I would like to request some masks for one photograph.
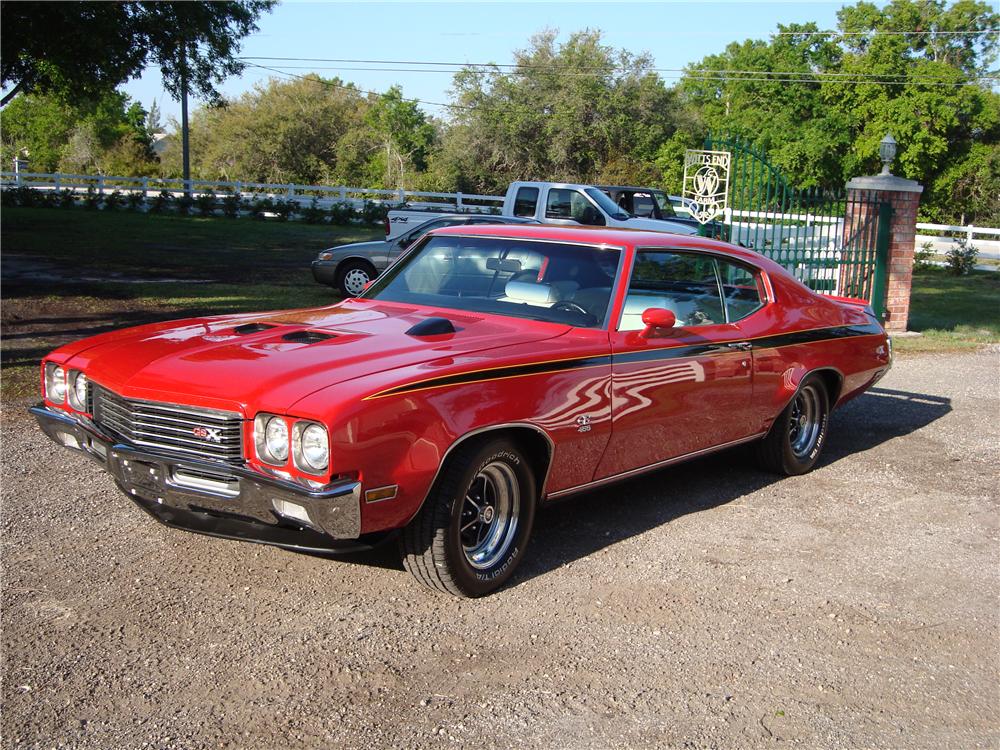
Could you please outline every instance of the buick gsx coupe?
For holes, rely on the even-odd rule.
[[[874,384],[890,367],[890,341],[866,302],[818,295],[776,264],[753,252],[709,239],[638,231],[537,226],[443,228],[424,237],[358,297],[318,309],[182,320],[104,334],[62,346],[42,361],[43,403],[31,410],[48,436],[97,460],[135,503],[169,527],[310,551],[354,550],[396,537],[407,570],[430,588],[462,596],[480,596],[504,584],[525,555],[538,505],[717,450],[753,442],[764,467],[789,476],[811,470],[825,443],[831,410]]]

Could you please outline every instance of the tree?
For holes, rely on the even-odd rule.
[[[987,179],[992,161],[982,154],[1000,149],[1000,97],[979,79],[996,59],[998,44],[994,29],[1000,22],[1000,16],[985,2],[961,0],[948,7],[940,0],[893,0],[882,8],[865,1],[838,11],[839,34],[822,34],[814,24],[782,26],[772,40],[729,44],[725,51],[689,67],[678,87],[684,101],[703,123],[691,133],[710,131],[738,135],[763,148],[795,186],[841,187],[849,177],[876,172],[879,168],[878,143],[890,131],[901,145],[892,171],[925,184],[922,212],[953,222],[966,208],[954,202],[957,194],[982,195],[982,185],[974,188],[967,181]],[[976,201],[977,211],[987,211],[990,201]],[[775,73],[750,75],[739,71],[769,71]],[[987,215],[975,213],[975,221],[987,221]]]
[[[605,175],[619,179],[647,180],[656,174],[652,163],[659,146],[675,132],[678,109],[675,98],[652,69],[652,59],[647,55],[636,55],[601,44],[599,31],[583,31],[572,34],[564,44],[556,44],[556,31],[547,31],[532,38],[528,49],[515,52],[515,67],[507,72],[498,66],[465,68],[454,77],[454,117],[431,168],[440,175],[461,175],[459,188],[478,192],[502,190],[511,179],[549,179],[599,181]]]
[[[14,154],[27,153],[32,171],[52,172],[56,170],[78,172],[94,170],[105,174],[113,171],[108,163],[108,153],[116,149],[115,167],[127,170],[126,174],[147,174],[154,159],[151,149],[151,142],[144,125],[146,114],[140,105],[119,92],[111,92],[92,100],[70,102],[59,94],[22,95],[0,112],[4,164],[9,164]],[[127,149],[122,141],[129,141]]]
[[[250,0],[207,2],[126,2],[7,2],[0,5],[0,22],[5,30],[0,41],[0,85],[13,87],[0,102],[2,107],[20,92],[60,92],[70,99],[94,99],[139,75],[147,64],[159,65],[166,90],[178,99],[184,76],[190,89],[201,98],[215,99],[218,95],[214,84],[242,71],[244,64],[235,57],[242,39],[257,29],[256,21],[260,14],[271,9],[275,0]]]
[[[365,124],[378,141],[379,150],[375,158],[382,167],[381,188],[405,188],[407,174],[426,171],[427,159],[435,138],[435,129],[415,102],[403,98],[400,87],[394,85],[386,93],[379,96],[372,102],[365,116]]]

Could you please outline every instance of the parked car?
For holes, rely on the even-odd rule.
[[[729,230],[722,222],[712,221],[703,225],[690,215],[681,216],[676,213],[675,206],[687,206],[685,199],[679,196],[671,196],[656,188],[632,186],[597,186],[623,210],[635,216],[684,224],[692,228],[695,232],[718,239],[729,240]]]
[[[358,297],[318,309],[196,318],[121,330],[65,344],[42,360],[43,403],[31,410],[49,437],[96,460],[136,504],[166,525],[207,534],[315,552],[354,550],[396,538],[407,570],[428,587],[462,596],[483,595],[504,584],[524,557],[539,505],[728,447],[754,442],[761,465],[784,476],[811,471],[826,443],[831,410],[877,383],[891,365],[891,342],[866,302],[818,295],[772,261],[750,251],[701,237],[568,227],[499,225],[451,227],[430,232]]]
[[[697,234],[698,230],[687,223],[670,220],[657,220],[633,216],[621,208],[602,191],[591,185],[544,182],[514,182],[508,187],[501,212],[503,216],[533,219],[541,223],[574,226],[599,226],[638,229],[687,235]],[[386,227],[387,239],[395,237],[416,221],[425,221],[427,217],[436,215],[405,209],[396,209],[388,212]]]
[[[312,273],[317,282],[335,287],[345,297],[354,297],[361,293],[366,285],[380,273],[407,248],[429,231],[449,226],[491,224],[537,223],[527,219],[481,214],[450,214],[427,220],[391,240],[379,240],[341,245],[322,251],[312,263]]]

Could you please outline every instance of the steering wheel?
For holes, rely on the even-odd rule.
[[[579,313],[584,315],[589,319],[595,318],[592,314],[580,305],[571,301],[558,301],[549,308],[552,310],[565,310]]]

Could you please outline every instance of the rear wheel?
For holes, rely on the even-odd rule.
[[[367,284],[377,276],[376,270],[372,264],[363,260],[354,259],[346,261],[339,267],[337,275],[337,286],[345,297],[356,297],[362,292]]]
[[[422,583],[432,589],[464,597],[482,596],[499,588],[508,580],[523,556],[533,523],[536,503],[536,487],[533,474],[520,448],[510,440],[502,438],[459,447],[452,455],[419,513],[404,530],[400,542],[404,567]]]
[[[805,379],[788,405],[772,426],[768,434],[758,446],[757,455],[763,468],[785,475],[804,474],[813,468],[823,448],[827,435],[830,409],[828,392],[821,378],[814,375]]]

